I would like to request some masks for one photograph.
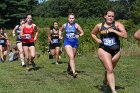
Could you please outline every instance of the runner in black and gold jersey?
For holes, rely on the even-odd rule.
[[[121,22],[114,21],[115,16],[115,12],[111,9],[108,9],[104,14],[105,22],[97,24],[92,31],[91,36],[92,34],[92,37],[96,42],[97,43],[99,44],[98,55],[99,58],[106,70],[105,73],[105,77],[104,81],[106,81],[106,85],[108,83],[111,89],[112,93],[116,93],[115,86],[115,79],[113,70],[115,67],[117,63],[120,58],[121,54],[120,43],[119,37],[126,38],[127,38],[127,33],[123,24],[119,23]],[[97,36],[97,34],[100,34],[100,40]]]
[[[0,28],[0,61],[3,62],[6,60],[7,50],[9,49],[7,49],[9,44],[8,43],[8,37],[6,33],[4,32],[4,28]]]
[[[53,29],[51,29],[48,35],[49,43],[50,41],[49,47],[50,49],[50,53],[53,57],[55,54],[55,60],[56,58],[55,64],[59,64],[60,59],[59,58],[60,47],[61,45],[59,37],[59,33],[58,22],[56,21],[54,21],[53,25]]]
[[[14,38],[16,35],[16,44],[19,51],[20,61],[21,59],[21,64],[24,68],[25,64],[24,59],[24,55],[22,45],[22,40],[20,36],[21,27],[25,22],[25,20],[24,19],[20,19],[20,24],[15,26],[15,27],[12,32]]]

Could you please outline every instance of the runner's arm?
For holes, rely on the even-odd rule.
[[[20,37],[23,38],[25,36],[23,32],[24,25],[21,26]]]
[[[79,37],[83,36],[84,35],[84,31],[83,30],[79,24],[75,25],[77,26],[77,30],[79,31]]]
[[[48,33],[48,41],[49,43],[52,42],[51,37],[52,30],[51,29]]]
[[[63,24],[59,31],[59,39],[63,39],[63,37],[62,33],[64,30],[66,24]]]
[[[39,31],[39,27],[37,27],[34,23],[35,34],[34,41],[36,41],[38,36]]]
[[[97,35],[99,33],[101,25],[101,23],[100,23],[96,25],[93,29],[91,33],[92,38],[97,42],[95,43],[101,44],[102,43],[101,39],[98,38]]]
[[[119,22],[116,22],[117,29],[120,31],[118,31],[111,28],[107,30],[110,32],[113,32],[117,34],[119,36],[123,38],[127,38],[127,33],[125,29],[124,25]]]
[[[13,38],[15,36],[15,32],[18,26],[15,26],[15,27],[12,32]]]

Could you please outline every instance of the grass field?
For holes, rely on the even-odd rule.
[[[66,72],[67,64],[67,59],[65,58],[62,59],[62,64],[56,65],[51,63],[48,59],[47,54],[46,55],[42,55],[38,58],[35,59],[38,68],[37,70],[33,70],[27,73],[24,68],[21,67],[19,61],[14,62],[10,62],[0,63],[0,93],[103,93],[102,88],[102,83],[104,71],[104,69],[101,63],[98,59],[95,53],[91,54],[89,54],[81,56],[76,57],[76,67],[79,72],[78,78],[74,79]],[[140,57],[128,57],[122,56],[115,70],[116,80],[116,84],[117,92],[120,93],[140,93],[140,66],[140,62],[139,64]]]

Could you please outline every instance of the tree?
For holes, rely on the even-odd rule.
[[[2,25],[6,22],[5,15],[5,10],[7,6],[4,2],[4,0],[1,0],[0,3],[0,26],[4,26]]]
[[[57,16],[67,17],[68,13],[72,12],[78,17],[89,17],[93,16],[98,17],[102,16],[103,11],[109,7],[109,1],[107,0],[50,0],[43,3],[46,3],[42,5],[46,8],[45,9],[40,6],[40,9],[42,9],[46,11],[47,12],[43,12],[46,13],[45,15],[53,17],[59,17]],[[45,14],[41,14],[43,15]],[[47,6],[44,6],[45,5]]]
[[[133,19],[135,23],[139,23],[140,21],[140,6],[139,8],[140,4],[140,0],[135,0],[132,2],[131,13],[131,19]]]
[[[34,12],[32,12],[34,8],[37,3],[37,1],[35,0],[2,0],[0,4],[0,11],[2,14],[0,15],[1,17],[1,22],[0,22],[1,24],[5,24],[6,27],[11,27],[15,25],[15,24],[12,23],[16,23],[18,22],[20,18],[24,18],[27,14],[31,14]]]
[[[117,0],[119,1],[115,1],[109,2],[112,4],[110,4],[112,8],[116,11],[116,19],[129,19],[130,17],[130,6],[131,8],[130,2],[127,1],[129,0]]]
[[[50,16],[55,17],[61,16],[66,17],[67,16],[69,11],[73,12],[74,10],[75,12],[77,1],[79,0],[50,0],[46,2],[47,4],[47,9],[46,10],[48,14],[49,12]]]
[[[97,17],[101,17],[103,13],[103,11],[107,9],[108,7],[109,9],[110,4],[109,6],[109,1],[107,0],[79,0],[78,9],[77,7],[78,11],[77,9],[77,15],[81,17],[91,17],[92,16]]]

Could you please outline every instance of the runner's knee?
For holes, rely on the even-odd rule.
[[[23,54],[23,50],[18,52],[20,53],[18,54]]]
[[[107,69],[107,73],[113,73],[113,69]]]
[[[137,31],[134,35],[135,40],[136,39],[140,39],[138,34]]]
[[[74,60],[74,56],[70,56],[69,58],[70,60]]]

